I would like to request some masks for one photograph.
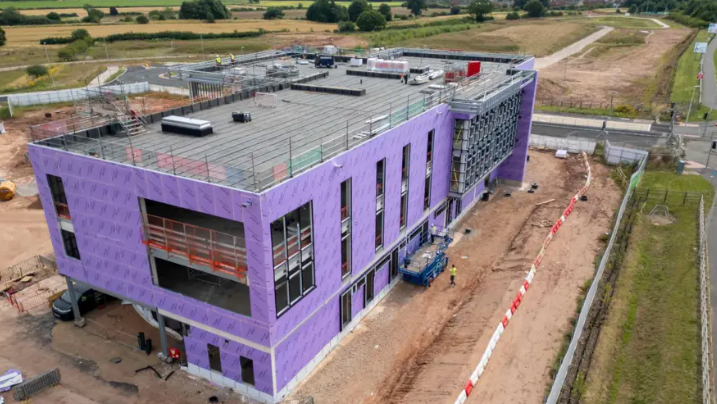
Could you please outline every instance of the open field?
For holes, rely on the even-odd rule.
[[[107,35],[128,32],[136,32],[149,33],[165,31],[191,31],[196,33],[229,32],[236,30],[241,32],[262,29],[270,31],[288,30],[292,32],[322,32],[327,30],[331,32],[336,28],[337,24],[323,24],[306,21],[288,20],[242,20],[218,21],[213,24],[196,21],[187,21],[177,20],[175,21],[158,21],[147,24],[85,25],[81,27],[85,29],[94,37],[102,37]],[[78,26],[68,25],[54,25],[44,26],[20,26],[4,27],[8,41],[8,45],[24,45],[39,44],[40,40],[47,37],[69,36],[72,31],[78,28]]]
[[[540,90],[537,95],[542,101],[563,100],[571,100],[575,103],[585,102],[610,104],[614,106],[624,103],[649,107],[654,103],[663,105],[667,102],[672,74],[678,56],[687,43],[691,30],[681,29],[656,29],[646,36],[636,31],[619,30],[614,34],[587,48],[582,53],[542,70],[540,76]],[[640,39],[644,39],[644,43],[640,44]]]
[[[473,51],[527,53],[540,57],[554,52],[596,31],[597,27],[583,21],[547,19],[540,20],[528,20],[512,22],[506,21],[497,21],[482,25],[469,31],[443,34],[421,39],[409,39],[399,43],[402,45],[411,46],[425,46],[431,48],[459,49]]]
[[[700,401],[699,354],[700,350],[698,309],[699,299],[696,255],[698,202],[681,205],[682,199],[678,198],[680,202],[669,205],[670,219],[649,215],[656,202],[648,202],[638,215],[611,300],[607,318],[602,326],[582,394],[583,402],[588,404],[599,403],[621,404],[626,403],[694,403]],[[709,182],[698,175],[676,175],[670,171],[647,171],[640,184],[640,188],[663,189],[674,191],[705,192],[705,201],[711,201],[713,190]]]
[[[561,213],[570,197],[584,182],[584,165],[580,157],[572,156],[567,160],[555,159],[551,154],[531,151],[525,181],[541,183],[540,193],[513,192],[511,198],[503,197],[504,189],[498,189],[492,201],[479,203],[456,228],[456,235],[472,228],[471,234],[464,234],[449,247],[448,255],[458,268],[456,288],[449,288],[447,276],[440,275],[431,288],[425,289],[401,282],[339,345],[294,393],[293,397],[312,396],[317,403],[327,404],[380,403],[432,404],[453,402],[478,362],[490,336],[513,298],[553,222]],[[593,275],[593,256],[601,245],[598,237],[608,229],[620,192],[609,178],[605,167],[591,161],[595,179],[589,192],[591,203],[578,205],[549,247],[535,281],[498,345],[489,365],[470,398],[471,402],[500,403],[536,403],[541,401],[550,366],[577,305],[576,299],[584,282]],[[556,202],[539,206],[534,204],[556,197]]]
[[[591,22],[598,25],[605,25],[618,28],[633,29],[657,29],[661,26],[657,24],[649,19],[643,18],[633,18],[614,16],[604,17],[590,18]]]

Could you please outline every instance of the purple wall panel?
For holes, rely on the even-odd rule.
[[[506,180],[522,182],[524,177],[527,164],[529,141],[532,125],[532,119],[538,80],[538,74],[536,71],[534,81],[524,88],[520,110],[520,119],[518,120],[517,141],[512,155],[505,160],[498,168],[498,177]],[[534,59],[531,59],[516,67],[520,69],[533,69]]]
[[[202,190],[196,191],[200,183],[188,179],[142,170],[88,157],[75,155],[30,144],[29,149],[54,248],[56,253],[60,272],[91,283],[118,294],[126,295],[151,307],[160,307],[178,315],[207,323],[219,313],[225,318],[217,323],[226,331],[269,347],[269,332],[267,316],[265,278],[262,261],[250,255],[248,260],[251,270],[248,274],[252,306],[252,319],[225,311],[215,311],[208,315],[208,305],[153,286],[147,249],[141,241],[141,216],[138,199],[141,195],[183,206],[196,206],[200,203],[196,195],[211,192],[215,185],[201,184]],[[46,174],[61,175],[65,186],[82,262],[65,256],[60,231],[46,178]],[[233,218],[260,217],[257,196],[234,190],[230,190],[234,199],[254,200],[253,205],[245,209],[241,205],[231,204]],[[246,224],[247,240],[255,245],[261,245],[261,222],[254,220]],[[227,192],[224,192],[224,204],[220,214],[226,217]],[[93,181],[104,176],[111,179],[107,182]],[[205,212],[209,205],[204,203]],[[211,214],[215,213],[212,203]]]
[[[348,178],[352,178],[352,219],[354,231],[352,235],[352,270],[354,277],[363,272],[375,257],[374,247],[376,201],[375,196],[376,163],[383,158],[387,159],[386,167],[384,245],[388,246],[399,238],[399,223],[402,149],[404,145],[411,143],[411,156],[409,180],[409,219],[408,228],[412,227],[423,213],[423,200],[427,139],[428,130],[436,129],[433,179],[432,184],[432,201],[441,201],[447,196],[448,190],[450,152],[452,132],[452,122],[447,105],[441,105],[360,146],[269,190],[262,195],[262,210],[265,239],[264,250],[269,262],[271,258],[271,242],[268,236],[268,224],[309,201],[313,201],[314,217],[315,275],[318,287],[276,321],[276,327],[272,329],[274,341],[282,338],[330,297],[335,295],[341,286],[340,271],[340,200],[340,184]],[[271,313],[275,318],[275,310],[272,278],[268,277]],[[271,267],[267,264],[265,271],[270,274]]]
[[[388,284],[388,271],[389,265],[387,264],[380,268],[375,272],[374,283],[374,296],[377,296],[379,292],[381,292]]]
[[[323,307],[296,331],[288,336],[275,347],[277,391],[281,390],[324,346],[328,344],[339,331],[339,299],[335,299]]]

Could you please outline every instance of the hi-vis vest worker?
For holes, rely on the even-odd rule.
[[[457,272],[457,268],[453,264],[452,266],[449,271],[450,275],[450,285],[448,286],[455,286],[455,277]]]
[[[234,64],[235,62],[235,57],[231,52],[230,55],[231,63]]]
[[[218,54],[216,57],[216,62],[217,66],[221,66],[221,59]]]

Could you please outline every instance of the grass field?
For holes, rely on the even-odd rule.
[[[699,299],[696,256],[697,232],[697,205],[670,205],[670,214],[677,220],[673,223],[656,224],[648,215],[655,203],[645,205],[633,228],[631,238],[610,305],[610,311],[601,331],[582,396],[581,402],[589,404],[676,403],[695,403],[700,401],[699,354],[700,350],[698,309]],[[666,189],[673,191],[704,192],[706,201],[711,201],[713,191],[709,182],[698,175],[676,175],[670,171],[647,171],[643,178],[639,188]]]
[[[693,89],[700,83],[696,76],[700,71],[700,63],[701,55],[693,52],[694,42],[703,42],[707,41],[707,30],[700,30],[695,39],[679,59],[673,83],[670,97],[670,101],[680,104],[689,104],[693,95]],[[699,95],[698,90],[694,92],[695,99],[692,113],[690,118],[692,119],[703,112],[698,108],[697,101]],[[707,112],[703,106],[701,109]]]
[[[95,64],[86,64],[81,66],[63,65],[55,65],[51,66],[52,78],[47,75],[37,79],[27,76],[24,70],[17,70],[0,73],[0,94],[54,90],[80,87],[88,84],[101,73],[106,70],[106,66],[102,64],[97,63]],[[52,85],[52,79],[54,79],[55,86]]]
[[[649,19],[637,18],[630,18],[615,16],[610,16],[608,17],[604,17],[590,18],[589,21],[597,25],[604,25],[618,28],[635,29],[656,29],[661,27],[657,24]]]
[[[431,48],[437,48],[458,49],[470,51],[503,52],[522,52],[534,55],[538,57],[550,54],[596,31],[597,27],[591,24],[587,24],[583,21],[569,20],[526,20],[517,22],[496,21],[489,24],[484,24],[468,31],[442,34],[426,38],[410,38],[399,42],[399,44],[409,46],[425,46]]]

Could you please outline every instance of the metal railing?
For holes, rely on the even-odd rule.
[[[144,226],[143,243],[150,247],[163,250],[170,254],[182,256],[190,262],[210,267],[212,270],[222,272],[236,277],[240,279],[246,279],[247,263],[246,250],[243,246],[244,240],[236,236],[152,215],[147,215],[147,220]]]
[[[710,314],[710,289],[709,270],[707,266],[707,238],[705,222],[704,205],[704,197],[701,195],[699,203],[699,250],[698,254],[699,262],[700,292],[700,312],[701,334],[701,358],[702,400],[703,404],[712,404],[712,390],[713,386],[711,373],[712,369],[712,361],[710,347],[712,346],[711,339]]]

